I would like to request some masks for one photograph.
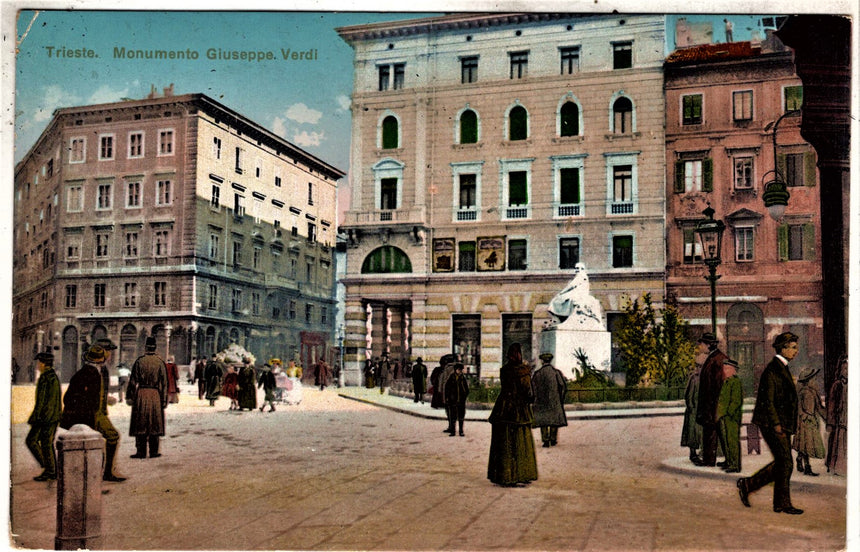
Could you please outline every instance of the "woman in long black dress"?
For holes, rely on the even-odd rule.
[[[533,420],[532,403],[534,398],[531,384],[530,369],[523,361],[520,343],[514,343],[508,348],[507,361],[500,371],[501,391],[489,418],[492,427],[488,471],[488,479],[494,483],[505,486],[516,486],[530,483],[538,478],[535,447],[532,431]]]

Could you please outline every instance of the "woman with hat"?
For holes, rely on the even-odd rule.
[[[564,408],[564,401],[567,389],[567,382],[562,373],[551,364],[553,357],[552,353],[544,352],[538,356],[543,365],[532,374],[532,386],[535,398],[533,409],[535,427],[540,427],[543,447],[555,446],[557,442],[558,427],[569,425],[568,424]]]
[[[797,452],[796,462],[798,471],[808,476],[817,476],[818,474],[812,471],[809,460],[810,457],[825,458],[825,449],[821,435],[819,418],[826,419],[825,411],[820,397],[820,393],[813,379],[819,373],[819,369],[806,368],[798,377],[798,409],[797,432],[794,436],[793,447]]]

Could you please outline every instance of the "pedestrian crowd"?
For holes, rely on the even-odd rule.
[[[795,382],[788,365],[799,353],[799,337],[791,332],[784,332],[776,336],[772,344],[775,354],[760,376],[751,422],[747,427],[748,451],[754,450],[759,435],[763,438],[774,459],[755,473],[737,480],[738,493],[743,506],[751,507],[748,495],[773,482],[773,511],[795,515],[804,513],[791,501],[790,482],[795,463],[798,473],[814,477],[820,475],[812,470],[809,458],[824,458],[828,472],[845,476],[846,452],[846,408],[847,358],[840,359],[836,379],[828,393],[826,408],[814,379],[821,369],[807,368],[800,371]],[[688,378],[685,393],[685,412],[680,444],[688,448],[690,461],[697,466],[718,466],[728,473],[739,473],[741,469],[741,438],[743,395],[742,385],[737,373],[739,364],[719,350],[717,337],[712,333],[703,333],[697,345],[701,361]],[[826,422],[829,439],[825,447],[821,431],[821,420]],[[723,455],[724,461],[716,461],[719,454]]]
[[[172,354],[164,361],[156,352],[156,338],[146,337],[144,354],[137,358],[130,369],[122,362],[117,367],[117,382],[112,385],[110,373],[111,357],[117,347],[109,338],[101,338],[84,347],[80,368],[72,376],[64,395],[54,365],[54,355],[49,349],[36,355],[34,364],[39,373],[36,389],[34,409],[27,421],[31,427],[24,442],[43,471],[33,478],[37,481],[57,480],[57,456],[54,442],[58,427],[68,430],[81,423],[100,433],[105,441],[104,481],[121,482],[127,480],[116,468],[120,435],[108,416],[108,406],[117,402],[109,393],[115,388],[119,399],[130,406],[129,436],[135,439],[135,453],[130,456],[134,459],[157,458],[161,456],[160,439],[166,434],[165,409],[171,404],[179,402],[179,369]],[[230,410],[241,412],[257,409],[257,389],[262,387],[264,395],[259,411],[269,405],[269,412],[275,411],[275,402],[301,403],[303,369],[292,359],[284,370],[280,359],[272,358],[258,373],[250,357],[243,357],[241,363],[227,363],[224,358],[215,355],[192,360],[189,372],[188,383],[197,384],[197,398],[213,406],[221,394],[230,399]],[[332,371],[322,358],[314,364],[314,382],[322,390],[331,383]]]

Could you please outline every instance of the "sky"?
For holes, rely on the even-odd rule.
[[[345,172],[349,170],[350,118],[349,104],[352,85],[352,49],[336,34],[335,27],[435,15],[428,13],[248,12],[57,11],[20,11],[17,22],[18,53],[15,70],[15,123],[14,162],[18,162],[48,125],[56,108],[144,98],[154,85],[159,93],[172,83],[176,94],[204,93]],[[159,60],[116,58],[115,49],[161,49],[197,52],[197,59]],[[278,59],[261,61],[207,59],[207,50],[213,48],[228,51],[273,51]],[[735,16],[735,40],[749,39],[752,18]],[[715,21],[714,40],[723,40],[721,16],[687,16],[691,22],[707,19]],[[281,49],[311,53],[311,60],[281,60]],[[66,52],[88,49],[98,58],[67,57]],[[667,36],[673,38],[674,18],[667,18]]]

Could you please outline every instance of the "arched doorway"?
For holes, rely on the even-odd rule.
[[[726,314],[728,353],[729,357],[738,361],[739,365],[738,375],[741,380],[745,396],[751,396],[755,393],[758,380],[764,366],[764,323],[762,311],[757,305],[750,303],[738,303],[731,306]]]
[[[96,325],[92,330],[90,334],[90,338],[89,343],[91,344],[95,343],[98,339],[108,338],[108,334],[106,328],[102,325]]]
[[[61,362],[59,367],[55,367],[61,382],[68,383],[71,377],[76,371],[78,367],[78,359],[80,358],[79,343],[79,334],[77,329],[73,326],[69,326],[64,329],[62,336],[62,345]]]
[[[129,367],[131,367],[137,356],[137,338],[138,332],[136,328],[133,324],[126,324],[122,329],[120,334],[119,355],[118,363],[123,363]]]

